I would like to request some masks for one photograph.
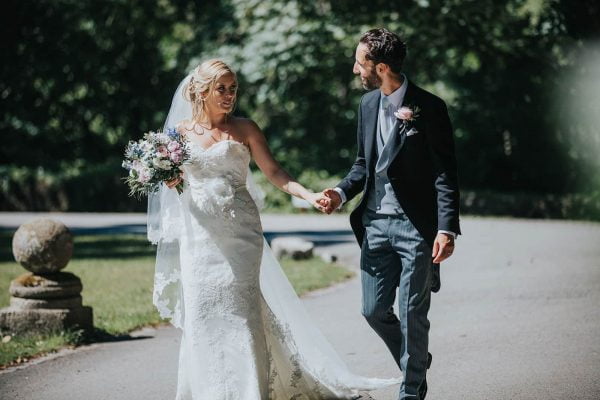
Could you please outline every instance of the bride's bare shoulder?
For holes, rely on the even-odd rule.
[[[257,124],[253,120],[248,118],[235,117],[231,120],[235,126],[237,131],[241,133],[244,137],[248,138],[256,135],[261,133],[261,131]]]

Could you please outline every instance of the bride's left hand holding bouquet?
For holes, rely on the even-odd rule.
[[[186,142],[174,128],[168,128],[166,132],[155,132],[151,131],[144,134],[143,138],[137,141],[130,141],[126,147],[124,160],[122,166],[129,171],[129,175],[124,179],[130,188],[130,196],[140,197],[158,190],[160,183],[165,181],[170,188],[175,181],[175,187],[180,194],[183,190],[182,171],[181,167],[189,158],[189,148]]]

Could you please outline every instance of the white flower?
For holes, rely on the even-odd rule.
[[[170,170],[172,168],[172,164],[170,160],[166,159],[161,159],[160,157],[156,157],[152,160],[152,164],[153,164],[155,168],[166,170]]]

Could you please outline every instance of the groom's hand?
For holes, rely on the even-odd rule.
[[[330,199],[325,196],[322,192],[318,193],[309,193],[304,195],[304,199],[307,201],[317,209],[320,211],[325,212],[329,205],[330,201]]]
[[[326,188],[322,193],[330,200],[328,205],[329,206],[325,207],[324,213],[330,214],[338,208],[342,202],[342,198],[338,192],[331,188]]]
[[[441,232],[437,234],[434,242],[432,255],[433,259],[433,263],[437,264],[440,263],[451,256],[454,250],[454,238],[452,235],[445,233]]]

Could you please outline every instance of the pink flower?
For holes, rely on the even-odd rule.
[[[160,156],[164,157],[168,157],[169,155],[167,148],[163,145],[162,145],[158,147],[157,152]]]
[[[181,160],[181,152],[172,152],[170,155],[170,157],[171,161],[175,163],[179,163]]]
[[[168,150],[171,152],[175,152],[180,149],[180,144],[176,141],[170,141],[170,143],[168,145]]]
[[[409,121],[413,119],[414,114],[413,110],[408,107],[402,106],[404,107],[399,108],[394,114],[398,119],[405,121]]]
[[[138,177],[138,181],[142,183],[146,183],[150,180],[151,176],[151,175],[148,169],[143,169],[137,172],[139,173]]]

